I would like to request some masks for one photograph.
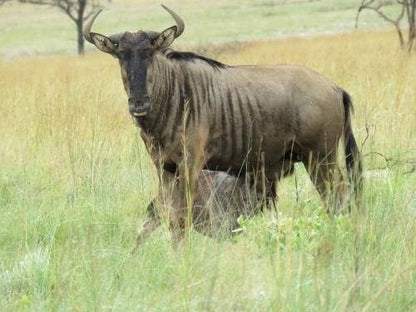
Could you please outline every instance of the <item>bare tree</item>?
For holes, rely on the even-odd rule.
[[[397,1],[389,0],[363,0],[358,10],[356,17],[356,29],[358,26],[358,21],[360,14],[363,10],[370,10],[375,12],[382,18],[386,21],[394,25],[396,29],[399,39],[400,45],[402,49],[411,52],[416,38],[416,0],[395,0]],[[392,5],[400,6],[400,10],[397,16],[392,16],[386,13],[385,10],[386,7]],[[404,35],[403,30],[401,23],[404,18],[407,25],[408,31],[408,35],[406,39]]]
[[[84,23],[98,8],[102,7],[99,2],[99,0],[17,0],[18,2],[39,5],[47,5],[52,6],[57,8],[64,13],[75,23],[77,31],[77,38],[78,54],[83,56],[84,52],[84,39],[82,33]],[[7,1],[14,1],[12,0],[0,0],[0,5]]]

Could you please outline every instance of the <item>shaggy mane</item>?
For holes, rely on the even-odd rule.
[[[165,54],[165,56],[169,59],[182,61],[187,62],[192,62],[196,60],[200,60],[206,63],[214,69],[216,70],[223,69],[227,67],[228,66],[224,64],[215,60],[203,56],[190,52],[181,52],[169,50]]]

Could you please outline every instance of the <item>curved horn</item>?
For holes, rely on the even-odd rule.
[[[185,28],[185,25],[183,19],[173,11],[168,8],[162,4],[160,5],[172,16],[176,23],[177,30],[176,31],[176,38],[180,36],[183,32]]]
[[[86,41],[87,40],[89,42],[94,44],[94,43],[91,37],[91,29],[94,22],[98,15],[101,13],[102,9],[99,9],[91,18],[87,24],[84,28],[83,31],[83,35]]]

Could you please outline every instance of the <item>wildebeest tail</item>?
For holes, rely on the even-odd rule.
[[[354,136],[352,132],[351,121],[351,113],[353,112],[353,108],[352,101],[350,96],[347,92],[343,91],[343,101],[345,114],[344,135],[345,153],[348,176],[355,192],[358,194],[362,187],[362,173],[363,169],[361,156]]]

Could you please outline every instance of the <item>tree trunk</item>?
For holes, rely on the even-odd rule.
[[[410,4],[409,23],[409,43],[408,52],[410,53],[412,51],[416,37],[416,0],[413,0],[413,3]]]
[[[83,29],[84,13],[86,4],[86,0],[78,0],[78,14],[76,22],[77,26],[78,46],[78,54],[83,56],[84,52],[84,46]]]
[[[409,29],[408,50],[409,53],[412,52],[413,46],[414,46],[414,42],[416,38],[416,31],[415,26],[414,26]]]
[[[78,53],[79,55],[83,55],[84,53],[84,46],[83,29],[83,22],[82,18],[81,18],[77,20],[77,30],[78,48]]]

